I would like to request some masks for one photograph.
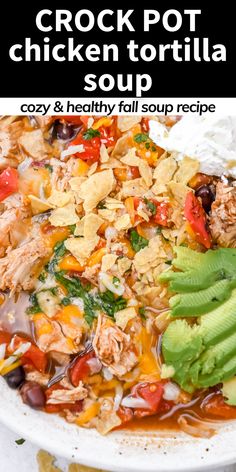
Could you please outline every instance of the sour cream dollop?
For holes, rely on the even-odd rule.
[[[198,160],[200,164],[200,171],[208,175],[227,176],[236,177],[236,116],[227,116],[223,117],[215,116],[209,116],[203,117],[191,115],[185,116],[169,130],[162,123],[152,120],[149,121],[150,131],[149,136],[157,145],[163,148],[167,151],[177,153],[176,160],[181,160],[185,156]]]

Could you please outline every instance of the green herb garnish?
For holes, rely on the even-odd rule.
[[[16,440],[15,439],[15,443],[18,445],[22,445],[23,443],[24,445],[25,439],[21,438]]]
[[[140,317],[144,320],[146,320],[145,311],[145,307],[140,307],[139,309],[139,313]]]
[[[27,309],[26,312],[28,314],[33,314],[40,313],[42,311],[38,303],[37,297],[35,293],[33,294],[31,294],[29,300],[31,304]]]
[[[149,134],[143,133],[139,133],[134,136],[134,141],[137,143],[145,143],[150,141],[150,139],[148,135]]]
[[[132,247],[135,252],[139,252],[139,251],[147,246],[148,246],[148,240],[138,234],[136,230],[131,230],[130,235],[130,242]]]
[[[74,233],[76,228],[76,224],[72,224],[74,225],[70,225],[69,228],[70,231],[73,235]]]
[[[45,164],[44,168],[45,167],[51,174],[53,171],[53,166],[49,164]]]
[[[95,137],[100,137],[101,135],[99,131],[100,130],[96,130],[92,128],[89,128],[83,135],[83,139],[85,140],[89,140]]]
[[[145,198],[144,201],[148,209],[152,214],[153,216],[156,215],[157,209],[156,205],[150,200],[149,200]]]
[[[49,263],[47,264],[46,269],[49,273],[54,274],[55,270],[56,267],[60,259],[65,255],[66,251],[65,244],[64,246],[64,241],[60,241],[59,243],[58,241],[54,247],[54,253],[53,257]]]
[[[123,296],[116,297],[114,293],[108,290],[104,292],[99,294],[95,297],[95,301],[97,302],[98,307],[108,315],[113,318],[115,313],[127,307],[127,300],[122,297]]]

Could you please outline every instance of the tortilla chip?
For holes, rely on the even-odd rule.
[[[131,148],[125,156],[121,158],[121,162],[122,162],[127,165],[132,166],[137,166],[139,169],[140,174],[144,181],[146,185],[150,187],[152,184],[152,171],[147,162],[147,161],[144,160],[136,156],[136,148]]]
[[[176,161],[173,157],[169,157],[160,161],[154,171],[153,178],[156,179],[158,184],[165,184],[172,180],[174,174],[177,168],[177,165]]]
[[[115,315],[116,324],[124,331],[129,321],[137,316],[136,311],[134,307],[129,307],[122,310],[116,312]]]
[[[33,195],[28,195],[28,197],[30,201],[33,215],[39,214],[49,210],[49,209],[54,208],[46,201],[42,200],[39,198]]]
[[[142,116],[136,116],[130,115],[132,116],[118,116],[117,123],[117,125],[121,132],[123,132],[127,131],[133,127],[137,124],[141,122]]]
[[[104,221],[99,215],[92,213],[91,214],[85,215],[84,219],[83,217],[84,223],[84,237],[88,239],[93,239],[101,225],[105,222]]]
[[[64,207],[53,210],[49,218],[50,223],[54,226],[66,226],[76,224],[79,220],[79,218],[75,210],[76,206],[72,203],[70,203],[64,206]]]
[[[54,465],[56,458],[47,452],[42,450],[41,450],[37,453],[38,471],[39,472],[62,472],[62,470],[55,466]]]
[[[125,257],[121,257],[123,258],[119,258],[117,262],[118,268],[119,273],[122,275],[129,270],[132,264],[132,262],[129,258]]]
[[[100,162],[103,163],[107,163],[105,162],[109,161],[109,154],[108,154],[106,146],[102,143],[100,149]]]
[[[125,230],[131,228],[132,226],[129,214],[125,214],[116,219],[115,224],[114,222],[114,226],[118,231],[122,230]]]
[[[104,272],[106,272],[111,269],[113,265],[114,265],[116,261],[118,256],[114,254],[105,254],[102,259],[101,271]]]
[[[90,255],[97,245],[99,241],[99,236],[95,236],[93,239],[79,238],[71,237],[73,238],[68,238],[65,242],[65,246],[67,250],[71,252],[71,253],[79,262],[82,266],[86,263],[86,260]]]
[[[105,209],[100,209],[102,210],[98,210],[98,214],[104,219],[110,222],[114,222],[116,218],[116,212],[115,210]]]
[[[124,198],[130,196],[143,196],[148,190],[148,188],[142,178],[138,178],[136,179],[135,179],[123,182],[121,193],[122,197]]]
[[[74,200],[72,192],[64,192],[53,189],[53,190],[50,196],[47,200],[47,203],[52,206],[61,208],[69,203],[73,203]]]
[[[184,205],[186,198],[188,192],[191,191],[191,188],[181,183],[180,183],[172,181],[168,183],[168,190],[170,190],[175,200],[182,206],[184,206]]]
[[[133,261],[135,269],[140,273],[145,273],[150,269],[156,266],[162,258],[166,258],[166,254],[163,248],[163,243],[161,237],[157,235],[149,241],[148,246],[142,249],[136,253]]]
[[[83,205],[85,212],[89,212],[93,210],[98,204],[102,200],[107,197],[112,190],[115,181],[112,170],[104,170],[104,171],[94,174],[87,179],[82,183],[78,192],[79,195],[84,201]]]
[[[178,169],[175,175],[174,180],[183,184],[188,184],[189,181],[196,175],[200,168],[200,164],[199,161],[190,158],[186,156],[182,161],[179,161],[178,165]]]

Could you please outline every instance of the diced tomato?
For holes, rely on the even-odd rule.
[[[187,195],[185,203],[184,214],[185,217],[188,221],[192,230],[195,233],[197,242],[203,245],[208,249],[211,247],[211,237],[207,229],[206,225],[207,223],[206,214],[198,198],[194,194],[191,190]]]
[[[156,212],[152,219],[157,224],[161,226],[168,226],[169,214],[170,207],[169,203],[165,202],[159,202],[155,200],[151,200],[154,204],[156,208]]]
[[[99,128],[99,131],[101,135],[101,143],[105,144],[109,147],[114,145],[115,141],[114,135],[112,133],[112,128],[103,126]]]
[[[16,169],[8,167],[8,168],[3,171],[0,175],[0,201],[2,201],[9,196],[14,193],[18,191],[18,173]]]
[[[139,385],[134,387],[133,391],[135,396],[143,398],[149,405],[149,409],[135,409],[134,414],[136,417],[140,417],[152,415],[157,413],[159,409],[163,395],[164,391],[163,384],[160,382],[153,383],[148,383]]]
[[[132,409],[130,408],[124,407],[120,406],[122,407],[119,407],[118,412],[117,410],[118,415],[120,418],[122,422],[122,424],[124,424],[131,421],[133,419],[134,415],[134,413]]]
[[[147,133],[149,130],[149,118],[145,117],[144,117],[141,122],[142,131],[143,131]]]
[[[75,156],[78,157],[83,160],[88,161],[91,163],[98,161],[100,156],[100,150],[101,142],[100,137],[95,137],[91,139],[87,140],[83,139],[83,137],[80,133],[70,144],[70,146],[78,145],[82,144],[84,148],[84,152],[76,153]]]
[[[46,369],[47,365],[47,354],[42,351],[35,345],[31,343],[31,346],[25,354],[21,357],[21,361],[23,365],[25,365],[30,364],[34,366],[34,368],[40,372],[44,373]],[[14,336],[14,341],[12,349],[15,350],[23,343],[27,342],[28,340],[27,339],[17,335]]]
[[[70,379],[72,384],[76,387],[78,386],[80,381],[82,380],[90,374],[90,367],[87,361],[95,357],[95,352],[92,350],[84,355],[84,356],[78,358],[78,359],[73,366],[70,371]]]
[[[62,119],[66,121],[75,125],[82,125],[82,118],[86,118],[84,117],[86,116],[82,117],[80,115],[76,116],[77,115],[65,116],[60,115],[58,116],[57,117],[57,118],[62,120]]]
[[[236,407],[226,404],[222,395],[218,394],[217,394],[212,397],[207,402],[203,402],[202,408],[205,413],[225,419],[235,419],[236,417]]]
[[[0,329],[0,345],[2,344],[6,344],[10,343],[11,339],[11,334],[4,331],[1,331]]]

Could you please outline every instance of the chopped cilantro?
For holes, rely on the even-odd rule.
[[[38,280],[43,283],[43,281],[44,283],[47,277],[47,275],[45,271],[44,271],[39,275]]]
[[[131,245],[134,251],[137,252],[139,251],[147,246],[148,246],[148,240],[138,234],[136,230],[131,230],[130,237],[130,239]]]
[[[16,440],[15,439],[15,443],[18,445],[22,445],[23,443],[24,445],[25,439],[21,438]]]
[[[104,201],[100,201],[97,206],[97,209],[105,209],[106,208],[105,203]]]
[[[100,137],[101,134],[100,134],[99,130],[96,130],[92,128],[89,128],[83,135],[83,139],[88,140],[89,140],[95,137]]]
[[[44,168],[45,167],[51,174],[53,172],[53,168],[52,165],[48,164],[45,164]]]
[[[150,140],[149,136],[145,133],[139,133],[134,136],[134,141],[137,143],[145,143],[149,141],[150,141]]]
[[[33,295],[32,293],[29,299],[31,305],[26,309],[27,314],[33,314],[40,313],[42,311],[38,303],[37,297],[35,293]]]
[[[145,148],[148,150],[150,147],[150,143],[148,142],[145,143]]]
[[[144,200],[146,205],[148,209],[152,214],[153,216],[156,215],[157,208],[155,204],[152,201],[145,198]]]
[[[70,225],[69,228],[70,231],[73,235],[74,233],[76,228],[76,224],[72,224],[74,225]]]
[[[55,271],[56,266],[61,258],[65,255],[66,251],[65,244],[64,246],[64,241],[60,241],[59,243],[58,241],[54,247],[54,253],[53,257],[49,263],[47,264],[46,269],[49,273],[54,273]]]
[[[144,307],[140,307],[139,310],[139,314],[142,319],[146,320],[145,312],[145,308]]]
[[[156,150],[157,150],[155,146],[152,146],[151,149],[152,152],[156,152]]]
[[[118,277],[114,276],[113,279],[113,283],[116,287],[120,282],[120,279]]]
[[[69,297],[65,297],[61,300],[61,304],[65,306],[67,306],[71,304],[71,301]]]
[[[114,293],[108,290],[106,291],[101,293],[95,297],[98,307],[108,315],[113,318],[115,313],[127,307],[127,302],[122,296],[116,297]]]

